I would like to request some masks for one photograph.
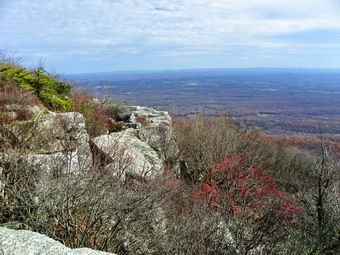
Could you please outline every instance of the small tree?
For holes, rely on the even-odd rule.
[[[14,85],[19,87],[24,90],[33,91],[46,106],[52,109],[65,111],[70,109],[71,105],[68,101],[68,96],[71,91],[71,85],[67,83],[59,81],[52,77],[41,67],[31,70],[31,71],[25,68],[4,62],[2,64],[0,61],[0,88],[9,85]]]
[[[312,183],[310,184],[303,180],[297,180],[300,188],[297,197],[301,205],[301,210],[302,210],[299,228],[302,234],[302,238],[301,243],[305,246],[301,249],[309,249],[314,254],[339,254],[340,248],[340,200],[339,196],[340,192],[340,171],[339,173],[340,166],[339,161],[332,155],[331,150],[327,148],[322,138],[320,138],[321,158],[314,161],[314,167],[310,170],[312,178]]]

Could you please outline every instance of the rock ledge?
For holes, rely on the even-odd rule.
[[[48,237],[38,233],[26,230],[14,230],[3,227],[0,227],[0,254],[3,255],[114,255],[116,254],[97,251],[86,248],[75,249],[71,249],[66,247],[60,243]]]

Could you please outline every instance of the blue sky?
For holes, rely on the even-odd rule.
[[[5,50],[9,53],[16,52],[18,56],[22,56],[22,63],[27,66],[36,66],[41,59],[47,68],[63,73],[105,72],[109,71],[210,68],[279,67],[340,68],[340,0],[0,0],[0,49]]]

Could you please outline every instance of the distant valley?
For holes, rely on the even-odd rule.
[[[224,112],[234,117],[235,120],[244,120],[257,128],[260,133],[287,144],[293,144],[297,143],[306,147],[317,144],[320,135],[328,139],[338,150],[340,139],[340,69],[277,69],[255,68],[253,69],[216,69],[194,70],[121,72],[67,75],[67,79],[73,80],[79,89],[86,89],[94,95],[99,97],[105,93],[110,93],[115,98],[126,101],[134,105],[144,105],[168,111],[177,118],[184,119],[191,118],[203,113],[210,115],[215,115]]]

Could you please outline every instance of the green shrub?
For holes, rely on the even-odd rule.
[[[64,111],[68,111],[71,110],[71,105],[68,101],[50,94],[46,93],[41,93],[40,95],[40,99],[44,101],[47,105],[49,108],[56,109]]]
[[[15,85],[25,90],[33,91],[46,106],[51,109],[56,110],[66,111],[71,109],[71,106],[66,96],[70,94],[71,90],[71,86],[65,82],[61,82],[52,77],[41,67],[34,69],[30,71],[26,69],[15,65],[2,63],[0,66],[0,87],[2,88],[8,85]]]

